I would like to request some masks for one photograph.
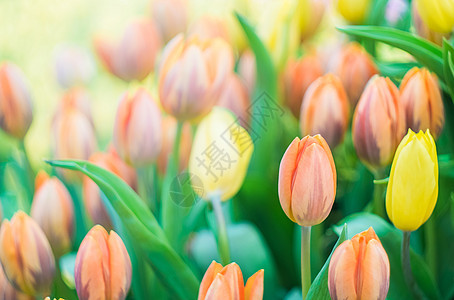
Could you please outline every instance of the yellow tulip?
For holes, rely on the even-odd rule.
[[[194,191],[202,198],[209,199],[214,194],[220,194],[221,200],[225,200],[229,199],[237,193],[241,186],[245,176],[253,150],[253,143],[251,138],[245,129],[239,125],[234,115],[224,108],[216,107],[201,122],[198,127],[193,143],[192,149],[189,162],[189,171],[193,177],[192,183]]]
[[[436,203],[438,194],[438,165],[436,148],[434,140],[428,129],[425,133],[420,131],[416,135],[410,128],[408,133],[401,142],[396,151],[392,165],[386,196],[386,209],[390,219],[399,230],[406,231],[412,231],[416,230],[429,218],[432,213]]]
[[[431,30],[442,33],[448,33],[452,31],[454,27],[454,1],[450,0],[416,0],[416,6],[419,13],[422,19],[427,25]]]
[[[366,19],[369,13],[371,2],[370,0],[337,0],[337,9],[340,14],[349,22],[355,24],[359,24],[363,23]]]

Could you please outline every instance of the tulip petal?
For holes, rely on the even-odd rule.
[[[296,222],[293,215],[291,203],[292,199],[292,191],[294,178],[294,174],[298,165],[297,159],[299,154],[298,150],[300,141],[299,138],[295,138],[289,146],[283,156],[280,165],[279,174],[278,191],[280,203],[286,215],[294,222]]]
[[[357,260],[356,253],[350,240],[347,240],[337,247],[333,254],[329,265],[328,284],[330,295],[332,300],[356,299],[356,280],[355,276],[356,274]]]
[[[121,300],[126,298],[128,292],[131,284],[132,267],[129,255],[123,242],[116,232],[111,231],[108,239],[109,255],[110,284],[111,294],[111,299],[117,299]]]
[[[263,298],[264,286],[264,271],[263,269],[258,271],[250,277],[247,281],[245,288],[245,300],[262,300]]]
[[[201,283],[200,286],[199,291],[198,300],[204,300],[210,287],[217,275],[223,268],[222,265],[213,260],[212,262],[205,273]]]
[[[211,285],[208,290],[205,298],[200,299],[209,300],[232,299],[232,294],[230,290],[230,287],[228,282],[223,275],[219,274],[217,274]]]
[[[218,273],[222,274],[229,284],[230,289],[232,296],[232,300],[244,300],[244,285],[243,276],[240,267],[235,263],[231,263],[225,267]]]

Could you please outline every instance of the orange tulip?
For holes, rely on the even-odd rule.
[[[152,17],[155,22],[157,27],[164,42],[166,43],[178,34],[186,31],[186,27],[187,19],[187,0],[152,0]]]
[[[248,91],[246,87],[239,76],[232,72],[228,77],[222,89],[217,105],[228,109],[236,115],[241,126],[247,128],[250,121],[250,114],[248,110],[251,104],[250,101]]]
[[[89,95],[84,89],[79,87],[75,87],[66,91],[61,100],[58,104],[56,111],[54,115],[54,119],[63,114],[65,110],[70,109],[76,109],[81,112],[89,119],[90,123],[94,124],[92,115],[91,102],[92,100]]]
[[[0,300],[9,300],[13,299],[16,300],[34,300],[35,298],[31,296],[25,294],[14,288],[8,280],[5,275],[3,269],[3,268],[0,264]]]
[[[229,33],[226,22],[222,18],[206,15],[197,19],[190,27],[188,31],[188,34],[190,37],[195,36],[202,40],[208,40],[216,38],[221,38],[228,42],[230,41]]]
[[[425,68],[420,69],[416,67],[407,72],[401,83],[400,88],[401,101],[405,110],[406,120],[406,128],[409,128],[416,132],[430,130],[431,134],[436,138],[440,135],[444,124],[444,110],[442,98],[436,75],[431,73]]]
[[[122,159],[129,164],[136,166],[142,166],[152,163],[157,157],[161,148],[161,113],[156,103],[145,89],[140,88],[133,94],[127,92],[122,96],[117,111],[114,127],[113,141],[116,149]]]
[[[280,163],[279,175],[278,192],[281,205],[287,216],[294,222],[302,226],[311,226],[316,225],[324,221],[330,212],[335,199],[336,187],[336,171],[333,158],[329,146],[320,134],[315,136],[307,136],[302,139],[295,138],[287,149]]]
[[[36,222],[30,217],[20,210],[19,212],[15,213],[11,221],[4,220],[0,230],[0,260],[6,276],[13,286],[25,293],[29,295],[33,295],[49,293],[55,270],[55,265],[54,258],[51,247],[44,233]]]
[[[263,289],[264,269],[260,270],[253,275],[248,279],[245,288],[241,270],[236,263],[231,263],[225,267],[213,260],[205,274],[200,285],[198,299],[199,300],[231,299],[236,300],[261,300],[263,297]]]
[[[159,86],[160,101],[165,111],[180,120],[189,120],[204,116],[210,112],[217,100],[227,76],[233,69],[233,55],[230,46],[222,39],[218,38],[202,41],[195,37],[184,40],[182,35],[178,35],[168,43],[163,52],[163,58],[160,65]]]
[[[11,63],[4,63],[0,65],[0,128],[10,135],[19,139],[23,139],[27,132],[32,122],[33,116],[30,90],[23,74],[19,68]]]
[[[311,54],[297,60],[290,59],[287,63],[282,79],[284,94],[284,102],[296,118],[300,118],[301,109],[303,98],[309,85],[318,78],[323,75],[323,69],[316,55]]]
[[[256,78],[256,60],[254,55],[251,50],[248,49],[243,52],[239,60],[238,65],[238,73],[245,83],[249,93],[250,97],[252,97],[255,88]]]
[[[377,67],[368,53],[358,44],[353,42],[344,47],[340,55],[338,64],[335,72],[341,80],[345,88],[352,107],[355,107],[367,83],[372,76],[379,73]]]
[[[156,57],[161,47],[161,42],[159,34],[152,22],[147,20],[138,20],[129,24],[120,40],[116,42],[109,41],[104,37],[100,36],[95,39],[95,48],[99,57],[109,72],[118,77],[126,81],[137,80],[141,81],[147,77],[154,67]]]
[[[346,93],[339,78],[332,74],[327,74],[313,82],[306,91],[301,109],[300,122],[301,131],[303,135],[310,135],[319,134],[323,136],[331,148],[335,147],[342,141],[348,125],[349,117],[349,104]]]
[[[59,257],[69,251],[72,245],[72,241],[74,229],[74,206],[70,195],[68,191],[61,181],[55,177],[50,178],[44,171],[41,171],[36,178],[36,187],[31,210],[31,215],[43,230],[47,237],[56,257]]]
[[[329,265],[328,280],[328,286],[332,300],[343,299],[370,299],[385,300],[388,292],[390,276],[390,266],[387,254],[384,249],[379,239],[372,228],[369,229],[356,235],[350,240],[344,241],[341,245],[337,247],[333,254]]]
[[[93,299],[120,300],[124,300],[128,293],[131,284],[132,268],[130,258],[122,239],[114,231],[110,231],[110,235],[101,225],[96,225],[87,233],[80,246],[76,258],[74,274],[77,293],[79,298],[89,300]]]

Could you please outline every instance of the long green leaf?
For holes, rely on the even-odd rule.
[[[442,47],[443,53],[444,69],[445,81],[447,89],[451,96],[453,102],[454,100],[454,63],[453,59],[454,55],[454,47],[445,39],[443,39],[443,49]]]

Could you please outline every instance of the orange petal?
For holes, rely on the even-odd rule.
[[[263,298],[264,284],[264,271],[265,270],[261,269],[251,276],[247,281],[245,289],[245,300],[262,300]]]
[[[213,260],[212,262],[205,273],[201,283],[200,286],[199,291],[198,300],[202,300],[206,298],[207,293],[217,274],[223,269],[222,265]]]
[[[289,146],[284,154],[280,164],[279,174],[278,191],[280,203],[284,211],[289,218],[294,222],[295,222],[291,208],[292,190],[294,176],[297,166],[298,150],[300,141],[298,137],[296,137]]]
[[[240,267],[235,263],[230,263],[230,264],[224,267],[219,273],[223,275],[224,275],[225,279],[228,281],[233,298],[231,299],[236,300],[244,300],[244,285],[243,276]]]
[[[132,270],[131,261],[125,246],[122,240],[118,234],[111,230],[108,241],[110,265],[109,269],[110,271],[110,287],[111,291],[110,293],[111,299],[125,299],[129,290],[131,284]]]
[[[206,297],[201,299],[208,300],[220,300],[222,299],[229,300],[233,299],[229,284],[225,277],[221,274],[217,274],[210,287],[207,292]]]
[[[351,299],[356,299],[356,276],[355,278],[357,262],[356,254],[353,248],[351,241],[347,240],[337,247],[333,254],[329,265],[328,280],[328,286],[332,300]]]

